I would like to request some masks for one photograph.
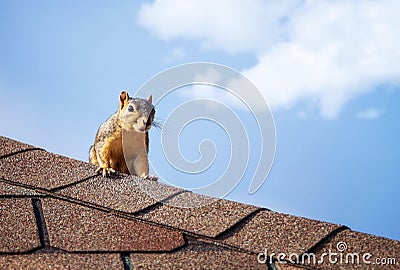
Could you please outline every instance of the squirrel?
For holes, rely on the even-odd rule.
[[[148,154],[149,148],[149,137],[148,133],[153,123],[155,111],[152,101],[152,95],[149,96],[147,100],[139,98],[131,98],[126,91],[121,91],[119,99],[119,109],[105,121],[99,128],[96,135],[94,143],[90,149],[89,163],[98,166],[97,172],[102,174],[105,177],[117,171],[124,173],[131,174],[146,178],[154,178],[149,176]]]

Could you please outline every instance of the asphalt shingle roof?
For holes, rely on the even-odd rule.
[[[152,269],[156,268],[167,269],[308,269],[321,268],[347,269],[351,268],[368,269],[380,268],[375,264],[332,264],[326,260],[320,263],[290,260],[288,255],[313,253],[318,258],[331,250],[337,250],[339,241],[348,245],[343,252],[371,253],[373,257],[396,258],[396,265],[387,266],[383,269],[400,269],[400,242],[354,231],[345,226],[284,214],[250,205],[208,197],[156,182],[118,173],[106,179],[96,174],[96,168],[86,163],[51,153],[39,148],[0,136],[0,268],[11,269],[83,269]],[[287,255],[283,260],[278,261],[279,252]],[[201,202],[202,206],[190,207],[193,202]],[[263,252],[268,252],[267,257],[261,256]]]

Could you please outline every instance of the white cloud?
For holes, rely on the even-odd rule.
[[[236,95],[221,87],[217,87],[225,84],[223,76],[216,70],[212,69],[208,69],[202,74],[198,74],[193,78],[194,84],[185,90],[180,93],[180,96],[186,99],[211,99],[220,102],[222,102],[230,107],[237,108],[243,110],[247,110],[247,108],[243,102]],[[211,109],[219,108],[213,106]],[[208,82],[204,85],[203,82]]]
[[[198,0],[157,0],[152,3],[142,5],[138,15],[138,19],[139,23],[149,29],[153,34],[162,39],[168,41],[175,38],[192,39],[200,41],[200,46],[204,48],[219,48],[231,53],[249,51],[251,52],[262,49],[269,43],[273,43],[281,33],[278,31],[280,22],[289,10],[296,3],[300,0],[282,1],[275,2],[260,0],[245,1],[241,0],[219,0],[215,1],[209,0],[202,1]]]
[[[378,118],[382,115],[383,111],[375,108],[371,108],[363,111],[358,112],[356,116],[359,118],[366,120],[374,120]]]
[[[400,17],[397,12],[400,8],[400,1],[260,1],[233,1],[225,0],[215,1],[207,0],[199,1],[157,0],[150,4],[144,4],[139,13],[139,23],[163,40],[182,39],[199,41],[201,48],[219,49],[230,53],[251,52],[257,57],[258,62],[255,66],[242,71],[261,91],[273,109],[288,108],[301,102],[309,103],[311,100],[325,118],[335,118],[347,102],[371,91],[384,82],[400,82]]]

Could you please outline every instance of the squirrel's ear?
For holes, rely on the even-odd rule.
[[[152,102],[152,95],[149,95],[148,100],[151,104]]]
[[[122,109],[127,103],[129,99],[129,96],[127,92],[126,91],[122,91],[120,95],[120,109]]]

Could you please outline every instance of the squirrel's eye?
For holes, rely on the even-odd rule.
[[[130,112],[133,112],[134,110],[133,106],[131,104],[128,108],[129,113]]]

